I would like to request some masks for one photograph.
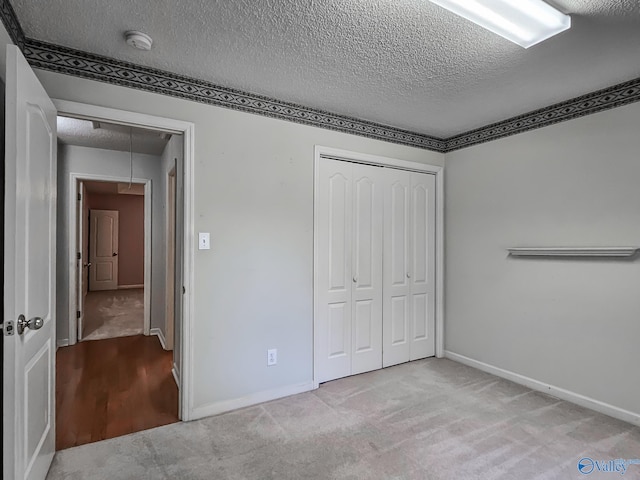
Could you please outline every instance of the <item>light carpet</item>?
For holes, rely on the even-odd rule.
[[[144,324],[144,289],[124,289],[122,290],[96,291],[88,293],[85,302],[84,324],[82,340],[96,340],[143,334]]]
[[[532,390],[446,359],[428,359],[323,384],[318,390],[193,422],[176,424],[57,452],[48,480],[111,479],[336,479],[527,479],[620,478],[616,473],[593,473],[587,477],[578,472],[577,465],[582,456],[597,459],[640,459],[640,428]],[[623,479],[640,479],[640,465],[630,465]]]

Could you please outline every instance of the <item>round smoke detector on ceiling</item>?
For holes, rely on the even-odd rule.
[[[152,45],[153,41],[151,37],[144,33],[137,31],[127,31],[125,34],[127,44],[134,48],[141,50],[151,50]]]

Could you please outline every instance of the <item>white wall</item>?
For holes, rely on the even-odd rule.
[[[68,295],[69,269],[68,253],[69,237],[68,233],[69,223],[69,173],[79,173],[118,176],[128,178],[130,173],[130,160],[129,153],[75,146],[58,145],[58,177],[57,284],[57,335],[59,343],[69,338],[68,325],[69,318]],[[163,252],[165,222],[161,167],[160,157],[134,153],[134,178],[150,179],[152,191],[152,257],[151,288],[151,328],[161,328],[164,332],[165,310],[165,268],[166,260],[162,254],[156,256],[156,252]]]
[[[640,260],[548,259],[527,259],[507,258],[507,246],[640,246],[640,104],[634,104],[446,154],[446,349],[454,352],[617,407],[640,414],[640,385],[636,368],[640,365]]]
[[[194,403],[203,413],[224,402],[265,392],[284,391],[291,387],[310,384],[312,380],[313,155],[316,144],[438,165],[443,165],[444,155],[423,150],[302,125],[49,72],[36,71],[51,97],[195,122],[195,231],[211,232],[212,250],[195,252],[194,362]],[[277,348],[279,364],[275,367],[266,367],[267,348]]]

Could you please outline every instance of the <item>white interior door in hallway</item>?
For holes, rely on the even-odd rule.
[[[371,165],[321,158],[317,167],[316,192],[316,282],[315,286],[316,308],[316,380],[321,382],[435,355],[435,263],[435,180],[433,175]]]
[[[118,249],[119,215],[118,211],[92,209],[90,212],[90,261],[91,265],[90,272],[89,291],[109,290],[114,290],[118,288]]]

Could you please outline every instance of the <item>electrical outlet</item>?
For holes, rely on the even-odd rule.
[[[267,353],[267,364],[268,366],[272,366],[277,364],[277,349],[269,349]]]

